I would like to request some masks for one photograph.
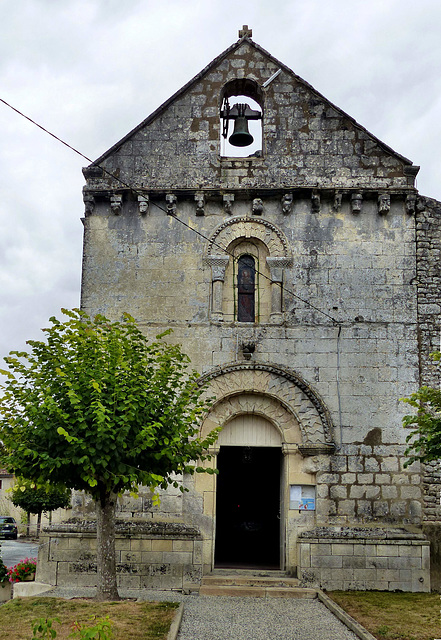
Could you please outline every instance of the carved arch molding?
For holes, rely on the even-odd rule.
[[[204,435],[217,426],[225,426],[233,418],[242,414],[256,414],[267,418],[279,432],[284,445],[296,445],[303,455],[331,454],[335,448],[333,440],[333,427],[330,415],[323,401],[301,376],[293,371],[272,365],[242,363],[224,366],[206,374],[201,378],[201,382],[210,383],[206,395],[216,398],[204,422],[202,429]]]
[[[271,318],[273,322],[281,323],[282,317],[282,303],[281,288],[284,278],[284,269],[292,265],[292,255],[287,238],[279,228],[265,219],[252,219],[246,216],[234,218],[223,223],[214,231],[209,240],[205,258],[205,262],[212,268],[212,297],[211,316],[213,320],[223,321],[222,305],[223,293],[223,285],[225,278],[225,271],[230,259],[229,248],[234,241],[242,239],[255,239],[260,241],[267,247],[269,255],[266,260],[270,272],[272,293],[271,294]]]

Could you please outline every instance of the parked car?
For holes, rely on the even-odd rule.
[[[0,538],[4,537],[5,538],[17,539],[18,535],[18,530],[16,522],[14,518],[9,516],[0,516]]]

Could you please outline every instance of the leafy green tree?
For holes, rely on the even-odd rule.
[[[427,386],[423,386],[416,392],[412,394],[407,398],[402,398],[402,401],[415,408],[416,412],[410,415],[403,416],[403,425],[406,427],[415,427],[406,438],[406,442],[410,443],[405,453],[408,458],[405,467],[416,461],[426,463],[441,459],[441,389],[433,388]],[[433,360],[437,362],[441,360],[441,352],[434,352],[432,355]]]
[[[44,329],[47,341],[29,341],[30,352],[11,352],[5,360],[9,367],[0,402],[0,440],[3,444],[0,459],[11,472],[38,483],[46,481],[89,492],[96,502],[97,538],[98,600],[117,599],[115,548],[115,508],[117,495],[127,490],[136,491],[140,484],[154,490],[178,485],[175,474],[215,471],[196,465],[208,458],[207,449],[219,437],[216,429],[202,441],[199,436],[199,422],[208,402],[202,396],[204,389],[198,385],[196,372],[189,371],[189,360],[178,345],[166,344],[163,333],[151,344],[137,326],[133,318],[126,314],[122,322],[111,322],[102,315],[92,318],[78,310],[62,310],[68,319],[64,322],[51,318],[51,327]]]
[[[42,513],[49,513],[59,508],[69,508],[71,501],[71,491],[63,486],[58,486],[47,483],[37,485],[32,481],[21,478],[17,478],[15,485],[12,489],[10,498],[12,503],[25,511],[28,517],[28,536],[29,534],[29,514],[37,514],[37,537],[40,533],[41,523],[41,517]]]

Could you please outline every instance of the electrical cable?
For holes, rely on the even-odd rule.
[[[75,148],[31,118],[1,98],[0,101],[15,112],[33,124],[65,146],[95,166],[100,168],[104,173],[124,186],[129,189],[135,194],[142,197],[145,195],[129,184],[100,165],[95,164],[93,160]],[[329,319],[336,325],[342,324],[331,315],[299,296],[289,289],[285,288],[282,283],[277,283],[283,292],[287,293],[303,303]],[[208,242],[211,240],[201,232],[195,229],[186,223],[176,215],[172,214],[157,203],[152,200],[152,204],[168,215],[170,215],[184,226]],[[213,241],[212,244],[234,259],[237,258],[225,248]],[[265,274],[255,269],[255,273],[264,278],[271,281],[271,278]]]
[[[10,104],[1,97],[0,101],[16,113],[30,122],[62,144],[93,165],[98,167],[106,174],[137,195],[144,197],[144,194],[123,180],[118,176],[116,176],[100,165],[95,164],[93,160],[81,152],[25,114]],[[338,327],[337,346],[337,389],[340,423],[340,433],[342,429],[341,412],[341,403],[339,387],[340,347],[340,338],[342,327],[342,323],[326,312],[296,294],[281,283],[277,283],[283,291],[287,293],[332,321]],[[151,203],[168,215],[172,215],[173,218],[208,242],[210,242],[209,238],[199,231],[190,226],[177,216],[172,214],[157,203],[153,201]],[[213,241],[212,244],[220,249],[235,260],[237,258],[225,248]],[[272,279],[265,274],[255,269],[254,272],[270,281]]]

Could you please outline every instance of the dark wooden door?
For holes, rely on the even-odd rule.
[[[217,480],[215,565],[229,567],[280,569],[280,492],[281,452],[279,447],[249,447],[221,446],[218,461],[219,474]]]

